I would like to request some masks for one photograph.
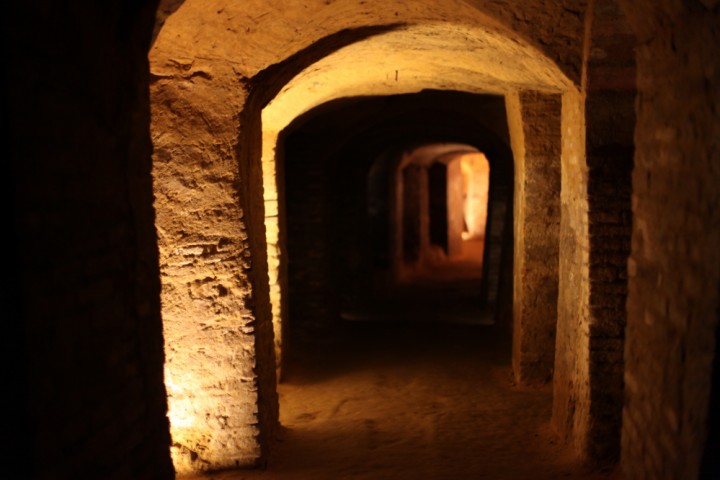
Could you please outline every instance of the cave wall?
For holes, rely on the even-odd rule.
[[[553,60],[571,81],[580,82],[583,57],[581,40],[583,35],[584,11],[588,0],[566,0],[562,2],[535,0],[516,2],[509,0],[449,0],[441,4],[431,0],[395,3],[390,9],[383,0],[367,0],[361,3],[353,0],[310,0],[302,2],[269,2],[261,0],[248,0],[240,4],[223,0],[163,0],[157,24],[173,30],[172,37],[163,36],[161,29],[154,47],[174,56],[204,62],[223,59],[232,63],[239,77],[252,78],[272,65],[278,64],[318,42],[322,38],[344,29],[350,30],[370,26],[439,22],[461,25],[485,25],[503,30],[509,36],[528,41],[544,55]],[[237,42],[238,35],[242,35],[243,42]],[[191,18],[193,23],[182,24]]]
[[[167,359],[165,371],[170,411],[174,462],[179,472],[253,465],[262,457],[263,433],[271,433],[277,420],[274,368],[266,367],[274,364],[265,260],[263,216],[250,211],[262,212],[263,201],[252,194],[249,187],[262,184],[258,166],[251,170],[249,156],[260,154],[251,147],[259,144],[259,126],[252,116],[240,117],[248,97],[246,90],[231,68],[224,64],[200,65],[181,63],[152,56],[151,83],[153,141],[155,146],[153,170],[160,265],[163,282],[162,297],[165,342]]]

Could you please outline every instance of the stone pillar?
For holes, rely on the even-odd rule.
[[[507,107],[513,152],[515,159],[515,203],[514,207],[515,237],[513,322],[513,370],[517,382],[525,384],[542,383],[551,380],[554,357],[558,286],[558,238],[560,215],[560,96],[533,92],[522,92],[507,96]]]
[[[175,469],[180,473],[255,465],[263,454],[263,433],[271,433],[277,418],[277,405],[271,323],[265,265],[262,197],[246,190],[252,185],[261,185],[259,144],[259,112],[247,117],[242,134],[245,159],[238,158],[238,115],[246,106],[246,94],[231,69],[213,68],[214,76],[193,83],[193,90],[185,90],[182,80],[210,68],[200,60],[188,69],[162,49],[163,38],[161,34],[151,55],[151,71],[162,78],[152,85],[152,131],[155,153],[153,168],[156,218],[162,285],[162,310],[165,347],[165,373]],[[247,181],[240,181],[241,170]],[[254,209],[258,215],[247,214]]]
[[[587,63],[587,92],[585,112],[587,133],[586,150],[588,170],[589,237],[590,321],[589,367],[590,377],[590,424],[587,455],[594,462],[613,464],[619,459],[623,390],[623,355],[626,320],[627,280],[627,261],[630,250],[631,223],[631,173],[633,166],[633,137],[635,122],[635,39],[630,33],[623,14],[614,0],[593,3],[593,19],[591,29],[591,46]]]
[[[554,418],[559,431],[572,443],[580,454],[596,463],[612,464],[618,459],[623,391],[623,346],[626,314],[627,262],[631,225],[630,198],[630,172],[632,167],[635,87],[633,37],[628,34],[624,19],[614,1],[592,4],[587,65],[587,82],[584,95],[572,96],[572,101],[581,105],[569,106],[563,132],[565,136],[563,197],[561,298],[559,308]],[[574,107],[584,111],[586,133],[582,136],[573,123]]]
[[[588,174],[585,159],[585,107],[584,96],[576,89],[563,94],[562,105],[562,182],[561,203],[562,213],[560,229],[559,288],[557,311],[556,351],[553,380],[553,425],[578,451],[585,451],[588,427],[590,402],[589,385],[589,249],[587,183]]]

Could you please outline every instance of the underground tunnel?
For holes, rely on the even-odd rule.
[[[531,473],[502,466],[513,451],[506,446],[515,443],[537,458],[532,468],[538,479],[576,472],[577,466],[563,461],[543,466],[542,455],[527,445],[527,430],[540,428],[538,419],[550,413],[549,389],[521,398],[512,398],[501,387],[510,385],[509,371],[512,289],[512,217],[513,163],[504,97],[443,91],[424,91],[416,94],[342,99],[317,107],[296,119],[279,135],[276,153],[278,205],[279,247],[279,271],[287,271],[286,288],[288,315],[283,319],[280,400],[282,440],[269,470],[277,475],[304,475],[316,478],[406,478],[474,476],[493,471],[496,478],[521,478]],[[533,413],[523,417],[503,409],[502,401]],[[489,411],[504,411],[488,422]],[[467,397],[464,390],[474,388],[476,397]],[[416,455],[429,455],[418,463]],[[506,425],[512,417],[516,428]],[[482,378],[490,374],[496,383]]]
[[[512,164],[502,98],[447,92],[427,92],[398,96],[342,100],[321,106],[299,118],[280,136],[283,178],[277,181],[286,188],[279,198],[280,224],[285,224],[287,246],[279,249],[287,252],[289,325],[312,338],[312,330],[332,330],[338,318],[361,319],[375,311],[374,316],[412,316],[407,306],[394,305],[390,296],[399,287],[439,274],[452,283],[454,267],[458,281],[465,277],[472,293],[463,303],[474,305],[477,313],[484,306],[492,322],[499,283],[503,246],[510,242],[508,212],[512,189]],[[485,154],[469,143],[479,144],[489,156],[497,158],[497,167],[491,169]],[[485,249],[487,215],[494,217],[487,244]],[[413,310],[422,311],[422,301]]]
[[[504,358],[511,384],[550,391],[542,419],[566,450],[575,454],[580,465],[599,465],[602,474],[617,463],[621,448],[624,385],[628,378],[624,357],[628,266],[631,244],[633,142],[635,82],[623,76],[635,69],[634,38],[618,6],[591,5],[593,23],[574,25],[586,38],[580,70],[572,55],[562,60],[486,20],[463,4],[436,23],[430,4],[408,7],[400,24],[393,12],[372,11],[367,19],[343,30],[332,30],[330,17],[315,26],[328,28],[284,56],[252,42],[236,44],[198,29],[199,9],[186,2],[166,20],[150,53],[152,129],[156,152],[154,166],[166,357],[165,372],[175,468],[180,473],[273,463],[272,446],[285,429],[281,411],[291,409],[281,395],[292,385],[293,368],[327,350],[314,370],[343,361],[331,351],[352,352],[355,336],[371,342],[400,328],[400,338],[422,340],[431,328],[492,332],[497,344],[486,348]],[[467,227],[462,217],[461,164],[452,156],[480,152],[488,161],[486,229],[479,258],[459,266]],[[225,7],[208,24],[232,23],[233,9]],[[250,38],[266,42],[249,24]],[[239,209],[234,191],[249,208]],[[239,260],[241,275],[231,268]],[[259,68],[264,55],[270,66]],[[193,161],[176,162],[177,155]]]
[[[166,350],[166,378],[176,467],[180,473],[222,467],[228,448],[219,446],[258,434],[259,443],[246,446],[249,463],[263,443],[269,447],[278,416],[275,382],[292,376],[291,359],[302,355],[304,344],[335,340],[367,323],[347,322],[360,319],[404,320],[407,338],[413,338],[422,320],[432,319],[435,329],[454,322],[497,325],[498,338],[509,342],[513,381],[523,385],[552,385],[555,360],[559,268],[562,130],[561,110],[581,98],[560,94],[571,86],[570,80],[547,59],[485,27],[421,24],[342,32],[259,74],[240,117],[242,126],[239,155],[241,178],[262,178],[262,190],[246,181],[241,194],[264,203],[264,218],[252,211],[238,212],[247,224],[240,238],[252,243],[254,226],[264,222],[268,264],[267,288],[258,266],[248,268],[254,307],[273,317],[272,330],[257,323],[243,327],[256,334],[254,349],[267,348],[266,338],[273,338],[274,361],[259,349],[248,362],[237,359],[253,350],[227,340],[234,292],[231,271],[218,276],[217,263],[234,255],[231,235],[206,246],[194,244],[170,251],[161,246]],[[191,96],[179,103],[164,70],[177,62],[162,63],[164,30],[174,31],[166,23],[150,57],[158,79],[153,97],[157,159],[154,169],[159,230],[184,237],[188,223],[174,221],[186,194],[209,203],[199,222],[210,212],[214,223],[230,217],[220,195],[210,197],[203,191],[225,190],[222,179],[232,175],[214,122],[221,104],[197,105]],[[482,152],[489,166],[485,219],[488,229],[478,258],[460,267],[463,239],[462,182],[462,163],[452,156]],[[165,156],[180,148],[165,125],[184,102],[206,111],[188,152],[200,161],[200,180]],[[612,458],[618,447],[619,374],[616,368],[604,375],[606,430],[598,434],[599,458]],[[575,375],[570,365],[555,376],[558,394],[552,421],[562,425],[577,394],[563,385]],[[229,418],[241,419],[255,410],[242,401],[257,396],[267,403],[259,412],[260,431],[246,436],[242,423],[225,426]],[[375,174],[373,187],[387,207],[372,222],[367,213],[370,171]],[[206,69],[193,62],[186,89],[195,91],[196,79],[216,81],[217,63]],[[186,313],[204,303],[221,315],[201,324],[202,335],[197,336],[197,316]],[[256,362],[258,380],[237,384],[233,377]],[[601,354],[617,364],[621,339]],[[195,277],[186,298],[174,278]],[[258,302],[266,287],[270,305]],[[207,433],[195,426],[204,415]],[[573,172],[573,157],[568,155],[566,172]],[[255,248],[262,248],[262,239],[255,236]],[[467,41],[475,42],[477,50],[467,49]],[[210,89],[206,101],[216,102]],[[467,67],[478,73],[466,76]]]
[[[218,478],[466,478],[701,479],[718,477],[718,309],[720,294],[718,58],[710,46],[720,43],[717,0],[636,0],[463,0],[398,2],[337,0],[274,1],[174,0],[11,4],[5,18],[11,211],[9,343],[18,350],[9,365],[10,418],[26,420],[9,430],[12,478]]]

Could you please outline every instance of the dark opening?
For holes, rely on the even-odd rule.
[[[435,163],[428,168],[429,196],[430,232],[430,241],[432,245],[440,247],[445,254],[448,255],[448,229],[447,174],[447,165],[440,163]]]
[[[335,337],[345,328],[345,322],[371,318],[399,319],[398,312],[409,319],[418,309],[423,314],[441,307],[415,302],[413,308],[400,307],[409,296],[429,297],[443,290],[453,318],[464,315],[469,322],[494,322],[499,311],[506,315],[510,308],[497,308],[499,302],[511,303],[511,288],[499,288],[511,279],[511,223],[506,217],[512,209],[513,164],[503,97],[431,91],[410,95],[340,99],[321,106],[296,119],[279,137],[283,177],[286,218],[279,219],[287,244],[287,291],[288,319],[284,324],[289,342]],[[454,264],[401,283],[395,272],[398,263],[416,261],[424,242],[448,251],[448,160],[402,164],[402,159],[417,149],[430,144],[462,144],[484,153],[491,163],[487,212],[487,231],[481,271],[461,279],[464,284],[436,283],[453,277]],[[421,202],[425,202],[425,226],[421,226]],[[426,240],[420,240],[421,228],[425,229]],[[425,287],[432,295],[418,294]],[[402,239],[393,235],[402,228]]]
[[[415,165],[409,165],[402,171],[403,213],[402,237],[403,239],[403,255],[405,262],[411,263],[417,261],[420,255],[421,241],[421,227],[422,189],[422,167]]]
[[[367,188],[367,216],[374,269],[381,271],[388,271],[391,267],[391,239],[389,227],[390,209],[390,201],[388,193],[391,184],[390,161],[393,157],[391,153],[385,152],[374,161],[368,175]]]

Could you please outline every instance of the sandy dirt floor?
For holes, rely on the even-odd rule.
[[[520,388],[512,384],[508,357],[497,332],[488,326],[418,324],[410,332],[406,323],[391,324],[359,322],[348,328],[349,341],[343,345],[295,352],[299,359],[288,373],[288,380],[279,386],[282,429],[279,433],[266,469],[248,472],[238,471],[213,474],[207,477],[219,480],[262,479],[529,479],[613,479],[613,472],[592,471],[574,462],[570,452],[558,442],[549,426],[551,411],[551,388]]]
[[[379,315],[377,321],[344,321],[341,333],[331,342],[296,345],[290,354],[284,382],[279,385],[282,427],[273,442],[266,468],[252,471],[229,471],[193,477],[220,480],[329,480],[352,479],[375,480],[451,480],[474,479],[503,480],[554,480],[559,479],[616,480],[617,471],[603,471],[579,464],[550,428],[552,393],[550,385],[538,389],[513,385],[510,367],[510,337],[506,329],[471,321],[441,321],[438,313],[447,308],[447,300],[462,301],[453,287],[429,284],[415,289],[415,306],[407,305],[412,314],[390,322],[387,315]],[[469,308],[468,315],[475,317],[478,313]],[[437,296],[436,309],[429,299]],[[374,304],[372,312],[383,310]],[[421,311],[416,307],[419,300],[423,306]],[[396,301],[390,310],[399,308]]]

